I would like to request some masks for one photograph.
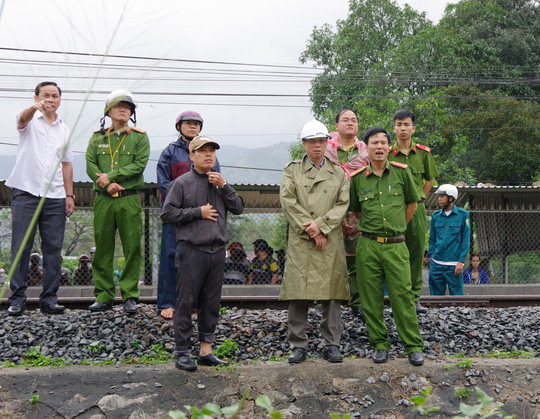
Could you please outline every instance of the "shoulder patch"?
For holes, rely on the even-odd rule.
[[[302,162],[302,160],[294,160],[289,162],[285,165],[285,169],[286,168],[291,165],[294,164],[298,164]]]
[[[98,129],[94,131],[94,133],[98,133],[102,130],[100,129]]]
[[[408,165],[407,164],[394,161],[391,161],[390,163],[391,165],[405,169],[407,169]]]
[[[431,148],[428,147],[420,144],[416,144],[416,148],[417,147],[427,152],[431,152]]]
[[[147,132],[143,130],[136,127],[131,127],[131,129],[137,132],[141,133],[145,133]]]
[[[389,150],[389,152],[393,150],[393,146],[389,146],[388,152]]]
[[[353,177],[353,176],[366,170],[367,168],[367,166],[365,166],[351,173],[350,176]]]

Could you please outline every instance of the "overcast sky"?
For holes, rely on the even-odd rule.
[[[92,131],[98,129],[107,93],[120,87],[134,91],[140,103],[137,112],[138,126],[148,131],[153,149],[161,149],[175,139],[174,120],[179,113],[188,109],[198,110],[205,120],[203,132],[223,144],[257,147],[295,140],[302,125],[312,118],[308,97],[309,82],[316,72],[308,66],[301,66],[298,60],[314,27],[346,18],[348,10],[348,0],[154,0],[110,1],[88,0],[0,0],[0,113],[0,143],[16,144],[18,139],[14,123],[15,114],[32,103],[34,85],[43,80],[56,80],[65,91],[59,113],[73,130],[74,150],[84,151]],[[439,21],[447,3],[431,0],[397,1],[425,12],[432,21]],[[66,52],[116,55],[151,58],[147,60],[61,54]],[[0,154],[14,154],[17,147],[1,145]],[[52,54],[28,50],[61,52]],[[26,51],[9,51],[5,48],[22,49]],[[87,96],[86,91],[95,92]]]

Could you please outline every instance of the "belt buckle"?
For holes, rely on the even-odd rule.
[[[376,241],[380,243],[386,243],[386,238],[384,237],[376,237]]]
[[[119,197],[119,193],[117,192],[115,192],[115,193],[110,196],[114,198],[115,198]]]

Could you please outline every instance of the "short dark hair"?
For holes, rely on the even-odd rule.
[[[415,125],[415,116],[411,111],[402,109],[402,110],[397,111],[394,115],[393,119],[394,123],[396,120],[403,120],[409,118],[412,120],[413,125]]]
[[[38,96],[39,96],[39,94],[42,86],[43,87],[49,85],[55,86],[58,90],[59,92],[59,96],[61,96],[61,90],[57,83],[49,81],[45,81],[38,84],[35,89],[35,95]]]
[[[390,143],[390,139],[391,139],[390,135],[384,128],[380,127],[377,127],[369,129],[363,134],[362,141],[367,145],[369,142],[369,138],[379,133],[384,133],[388,140],[388,143]]]
[[[473,257],[478,257],[480,260],[480,258],[479,254],[473,253],[471,254],[470,255],[469,259],[471,262]]]
[[[337,114],[335,118],[335,123],[338,123],[341,116],[344,112],[349,111],[353,112],[358,120],[359,118],[358,112],[356,110],[349,108],[342,108]]]

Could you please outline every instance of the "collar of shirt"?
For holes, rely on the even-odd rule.
[[[325,157],[324,156],[321,162],[318,166],[318,167],[316,166],[312,160],[308,157],[307,158],[308,160],[313,167],[319,170],[321,169],[325,161]]]
[[[371,164],[371,162],[367,167],[366,171],[366,175],[365,176],[367,177],[372,174],[374,174],[373,171]],[[386,161],[384,171],[386,171],[390,172],[390,163],[387,159]]]
[[[397,155],[399,153],[400,153],[404,154],[399,147],[397,141],[391,149],[392,152],[393,150],[394,155]],[[413,151],[415,153],[417,152],[416,147],[416,143],[411,138],[411,145],[409,151]]]

